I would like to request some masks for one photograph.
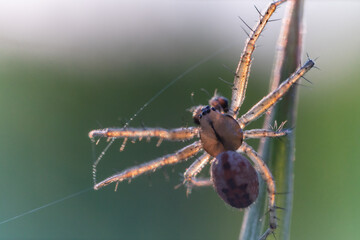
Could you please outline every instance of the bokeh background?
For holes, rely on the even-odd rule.
[[[0,239],[238,239],[243,213],[228,207],[210,188],[195,190],[187,199],[184,188],[174,190],[174,186],[181,182],[180,175],[190,162],[162,169],[153,174],[140,177],[129,183],[119,184],[118,191],[114,193],[114,184],[99,191],[92,191],[92,149],[87,134],[91,129],[123,125],[145,103],[171,81],[201,60],[221,49],[220,53],[205,62],[168,88],[131,122],[132,127],[142,126],[171,128],[192,125],[191,115],[186,109],[197,104],[205,104],[215,90],[229,97],[231,93],[230,85],[218,80],[218,76],[232,82],[232,73],[226,68],[235,69],[246,37],[241,28],[240,16],[253,26],[258,17],[254,4],[264,11],[269,1],[91,1],[15,1],[0,2],[0,193]],[[360,76],[360,31],[356,21],[360,4],[356,1],[307,1],[304,9],[306,30],[303,49],[313,57],[320,57],[317,62],[320,71],[312,70],[307,76],[314,84],[301,88],[296,132],[297,136],[294,201],[291,239],[357,239],[360,213],[359,201],[360,111],[359,104]],[[153,159],[182,147],[185,143],[164,142],[160,147],[156,147],[156,140],[128,143],[124,152],[119,152],[121,141],[115,142],[99,165],[97,179],[102,179],[126,167]],[[270,23],[260,40],[254,58],[244,111],[266,94],[281,21]],[[96,146],[97,155],[102,151],[105,141]],[[272,18],[282,18],[283,6]],[[260,127],[263,121],[259,120],[252,128]],[[251,141],[252,146],[257,146],[257,141]],[[209,174],[207,168],[202,175]]]

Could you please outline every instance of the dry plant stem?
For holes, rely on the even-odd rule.
[[[277,192],[282,192],[287,194],[277,195],[276,202],[276,206],[281,207],[286,209],[277,211],[279,228],[275,231],[276,239],[289,239],[293,196],[293,170],[295,147],[295,131],[290,132],[280,141],[276,139],[264,138],[260,143],[258,151],[260,155],[264,158],[272,172],[276,182]],[[276,58],[270,90],[271,91],[277,88],[281,82],[287,78],[300,64],[302,41],[302,18],[303,0],[293,0],[288,3],[278,44],[278,50]],[[245,240],[258,239],[268,225],[267,221],[259,221],[259,219],[268,219],[262,217],[267,213],[266,202],[266,190],[264,184],[262,184],[257,202],[249,209],[245,213],[244,219],[239,240]],[[297,86],[294,86],[278,104],[271,109],[271,114],[267,115],[264,124],[264,128],[268,128],[270,124],[277,120],[278,122],[287,121],[287,127],[291,127],[295,126],[296,115],[297,111]]]

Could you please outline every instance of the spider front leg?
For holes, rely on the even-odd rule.
[[[124,139],[122,144],[120,148],[120,152],[124,150],[128,138],[138,139],[140,140],[144,137],[148,139],[152,137],[156,137],[159,138],[157,145],[158,147],[163,140],[182,141],[188,140],[199,136],[199,128],[190,127],[188,128],[164,129],[160,128],[146,128],[142,129],[130,128],[111,128],[99,129],[90,131],[88,135],[93,142],[95,138],[106,138],[110,141],[102,153],[98,156],[97,160],[93,164],[93,177],[94,185],[96,185],[96,169],[98,164],[108,149],[115,140],[115,139],[122,138]]]
[[[167,155],[149,162],[144,163],[127,169],[104,180],[94,185],[94,189],[97,190],[111,183],[116,182],[120,182],[125,180],[134,178],[140,175],[150,171],[155,171],[160,168],[164,166],[178,163],[184,161],[193,156],[197,154],[202,148],[201,141],[197,141],[193,143],[172,154]]]
[[[93,130],[89,132],[89,139],[93,139],[97,137],[104,138],[102,137],[109,138],[138,138],[140,139],[144,137],[156,137],[160,139],[164,139],[168,140],[179,141],[187,140],[191,139],[199,134],[199,128],[193,127],[187,128],[166,129],[158,128],[146,128],[142,129],[130,128],[109,128]]]
[[[275,194],[276,192],[274,179],[269,169],[261,158],[253,148],[244,142],[243,142],[241,146],[238,151],[245,153],[254,163],[257,169],[267,185],[268,196],[269,200],[269,215],[270,219],[269,222],[270,226],[269,227],[261,237],[260,239],[266,239],[266,237],[274,231],[277,227],[276,209],[275,202]]]
[[[291,87],[316,64],[310,59],[301,67],[287,79],[280,84],[278,88],[271,92],[251,108],[248,112],[241,116],[238,121],[242,129],[248,124],[263,115],[266,111],[280,100]]]
[[[254,30],[252,30],[245,46],[238,65],[235,73],[234,84],[232,91],[232,98],[230,110],[230,115],[235,118],[237,115],[242,104],[244,100],[250,71],[252,56],[256,46],[255,47],[256,42],[266,25],[272,15],[275,11],[277,7],[286,0],[278,0],[278,1],[271,3],[266,11],[261,17]]]

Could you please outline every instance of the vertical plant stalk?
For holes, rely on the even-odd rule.
[[[293,196],[294,165],[295,155],[295,128],[292,133],[287,136],[280,139],[271,139],[273,138],[262,139],[259,146],[258,152],[263,158],[269,167],[274,176],[278,193],[285,193],[276,195],[276,205],[286,210],[277,210],[278,222],[278,229],[275,231],[276,239],[290,239],[290,230]],[[283,81],[289,76],[298,68],[300,64],[302,45],[302,20],[304,0],[293,0],[287,2],[286,15],[283,20],[281,32],[277,45],[277,50],[270,87],[270,91],[274,90]],[[245,212],[240,235],[239,240],[258,240],[268,227],[267,200],[266,196],[267,194],[265,185],[261,180],[259,195],[257,201]],[[272,108],[270,114],[266,115],[263,128],[267,129],[270,125],[274,125],[275,119],[278,124],[287,121],[285,128],[290,128],[295,127],[297,111],[298,87],[294,86],[276,106]]]

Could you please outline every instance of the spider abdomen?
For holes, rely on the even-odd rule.
[[[252,204],[257,198],[259,190],[259,185],[258,176],[254,168],[250,163],[247,158],[236,152],[232,151],[226,151],[218,155],[211,167],[211,176],[214,188],[221,198],[232,207],[239,208],[245,208]]]
[[[229,115],[225,115],[219,112],[214,108],[207,107],[203,108],[199,120],[201,130],[200,133],[200,137],[204,150],[212,156],[215,157],[222,152],[228,151],[229,150],[234,151],[238,149],[241,145],[243,140],[243,132],[236,120]]]

